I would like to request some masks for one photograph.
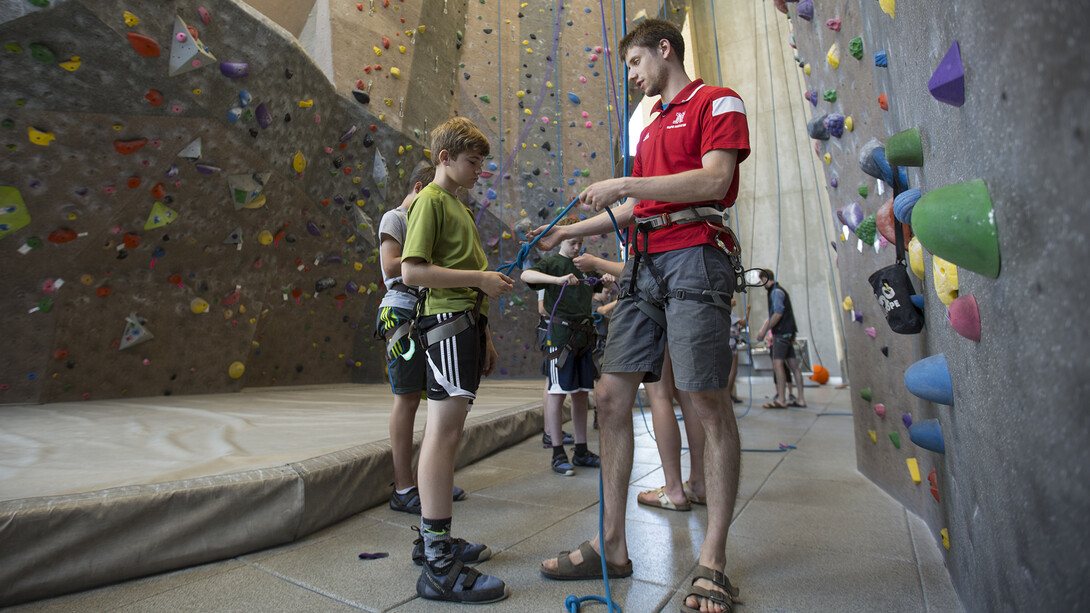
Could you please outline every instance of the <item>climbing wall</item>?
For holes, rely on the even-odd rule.
[[[806,88],[807,130],[823,167],[838,237],[835,243],[855,417],[859,469],[927,521],[946,554],[951,575],[966,610],[1077,610],[1088,602],[1085,520],[1090,494],[1081,472],[1090,459],[1081,439],[1090,422],[1079,401],[1090,396],[1086,373],[1088,332],[1074,317],[1086,300],[1086,274],[1077,263],[1090,255],[1082,196],[1071,178],[1083,164],[1090,113],[1082,102],[1090,91],[1090,77],[1072,43],[1087,21],[1055,2],[1041,3],[1024,21],[981,1],[950,3],[852,0],[776,3],[793,25],[791,41]],[[907,277],[914,290],[887,285],[883,300],[876,299],[869,278],[895,261],[893,228],[898,219],[911,238]],[[886,311],[926,320],[918,334],[895,334],[886,320]],[[902,193],[891,202],[895,184]]]
[[[524,231],[552,220],[586,186],[621,167],[618,143],[623,127],[623,72],[611,56],[624,16],[593,2],[518,4],[494,1],[376,2],[322,1],[285,6],[275,1],[134,5],[113,1],[15,0],[0,7],[5,70],[0,72],[0,105],[5,149],[0,154],[0,226],[9,348],[0,362],[0,403],[228,391],[257,386],[382,380],[382,347],[374,342],[372,323],[381,292],[375,226],[384,211],[400,202],[413,169],[427,161],[431,129],[454,114],[468,116],[488,135],[492,148],[482,180],[462,197],[474,212],[493,267],[514,261]],[[541,358],[532,341],[537,318],[535,294],[518,282],[515,291],[493,306],[491,321],[504,376],[537,375]],[[629,14],[684,18],[681,3],[628,2]],[[616,258],[617,242],[610,233],[586,240],[587,251]],[[567,214],[583,217],[592,212],[577,205]]]

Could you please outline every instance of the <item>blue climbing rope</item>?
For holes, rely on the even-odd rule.
[[[579,199],[577,196],[553,219],[543,232],[530,241],[521,245],[515,260],[508,264],[498,267],[496,271],[509,275],[515,268],[522,269],[526,258],[535,244],[540,240],[540,238],[549,232],[557,222],[565,216]]]
[[[604,550],[600,556],[605,594],[605,598],[594,595],[579,597],[570,594],[565,600],[564,609],[570,613],[578,613],[582,604],[589,602],[595,602],[606,604],[610,613],[615,610],[619,613],[622,613],[622,607],[612,600],[609,584],[606,557]],[[599,532],[601,536],[604,519],[604,506],[602,502],[604,491],[601,473],[599,473]]]

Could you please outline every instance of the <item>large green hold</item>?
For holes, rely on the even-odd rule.
[[[861,60],[863,53],[863,41],[861,37],[857,37],[852,39],[849,43],[849,50],[850,54],[858,60]]]
[[[889,137],[885,146],[885,152],[887,160],[891,165],[902,166],[922,167],[924,162],[923,157],[921,134],[918,129],[914,127]]]
[[[998,276],[1000,268],[1000,254],[993,206],[985,183],[979,179],[935,189],[923,195],[913,208],[912,217],[913,230],[923,247],[932,253],[962,268],[993,278]]]

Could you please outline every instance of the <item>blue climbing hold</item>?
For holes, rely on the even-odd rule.
[[[875,65],[878,67],[888,67],[888,59],[886,51],[882,50],[875,53],[874,58]]]
[[[925,310],[924,303],[924,298],[922,294],[911,294],[910,299],[911,303],[918,308],[921,312]]]
[[[954,399],[951,379],[946,359],[944,354],[938,354],[923,359],[910,366],[905,372],[904,379],[906,387],[910,393],[925,400],[946,405],[954,405]]]
[[[486,193],[488,198],[491,200],[495,200],[497,197],[497,193],[492,189],[488,189]]]
[[[928,419],[912,424],[909,428],[909,433],[911,441],[916,445],[920,447],[937,453],[944,454],[945,450],[944,439],[940,423],[937,419]]]
[[[895,197],[893,207],[894,215],[899,222],[906,224],[911,225],[911,215],[913,208],[922,195],[921,191],[917,188],[910,188]]]
[[[575,94],[571,92],[567,94],[570,101],[575,104],[580,104],[581,101],[579,97]]]

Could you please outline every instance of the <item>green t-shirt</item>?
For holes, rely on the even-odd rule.
[[[432,182],[423,188],[409,207],[405,242],[402,251],[402,259],[419,258],[433,265],[449,269],[483,271],[488,269],[488,264],[472,214],[455,196]],[[424,311],[424,315],[465,311],[473,308],[477,298],[477,291],[472,288],[428,288]],[[484,296],[480,313],[487,316],[490,301]]]
[[[556,317],[575,324],[591,324],[593,320],[592,295],[601,288],[601,284],[593,285],[581,283],[576,285],[562,286],[550,284],[527,284],[533,290],[545,290],[544,305],[546,312]],[[530,269],[546,274],[557,277],[573,274],[582,280],[588,276],[580,271],[571,259],[557,254],[543,259]],[[561,346],[567,343],[571,332],[567,327],[557,323],[552,323],[549,340],[552,346]],[[578,350],[588,347],[593,343],[590,334],[578,333],[571,344]]]

